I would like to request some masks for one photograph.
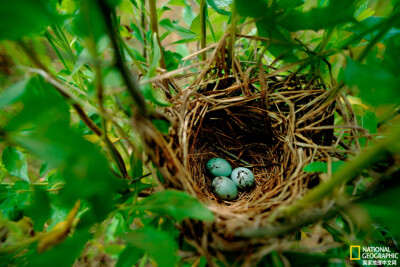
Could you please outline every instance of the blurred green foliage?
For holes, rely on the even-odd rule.
[[[148,0],[15,0],[0,2],[0,89],[0,146],[2,151],[0,195],[0,266],[46,266],[50,263],[65,267],[94,260],[87,255],[105,254],[109,257],[105,264],[120,266],[155,264],[162,266],[193,264],[192,259],[184,259],[177,253],[177,249],[195,250],[187,244],[182,244],[175,224],[187,220],[214,221],[214,215],[194,197],[184,192],[169,190],[153,193],[160,175],[147,160],[140,137],[129,122],[137,104],[125,89],[129,85],[121,67],[115,61],[120,60],[124,66],[141,79],[150,79],[159,73],[159,62],[164,58],[167,70],[172,71],[191,64],[181,59],[197,49],[199,41],[204,37],[208,45],[217,41],[229,30],[232,15],[239,15],[238,33],[263,37],[256,43],[240,37],[236,38],[237,56],[244,61],[256,59],[267,65],[276,62],[277,66],[295,62],[293,70],[319,75],[340,93],[357,96],[360,100],[351,103],[361,125],[378,139],[384,137],[385,131],[398,131],[400,44],[400,2],[387,0],[292,0],[218,0],[207,0],[204,18],[208,36],[202,36],[198,2],[186,0],[173,0],[157,3],[158,21],[162,46],[158,45],[157,36],[149,30]],[[294,265],[344,266],[349,246],[363,242],[367,245],[389,245],[398,249],[399,235],[398,195],[400,187],[389,185],[396,177],[385,172],[389,164],[387,158],[377,166],[361,171],[358,181],[349,183],[346,191],[355,192],[360,213],[367,212],[375,224],[359,225],[349,220],[346,211],[326,220],[323,226],[341,246],[321,253],[305,253],[297,251],[271,252],[259,264],[284,266],[284,259]],[[73,222],[68,234],[55,242],[43,253],[37,252],[37,243],[41,234],[54,234],[69,219]],[[159,106],[170,106],[161,93],[149,83],[138,88],[152,112]],[[326,173],[335,172],[345,161],[327,163],[316,160],[305,168],[306,172]],[[170,123],[158,118],[151,121],[162,134],[169,134]],[[382,176],[388,181],[388,185],[373,187],[369,194],[370,184]],[[75,217],[67,217],[77,200],[83,202]],[[391,153],[398,157],[400,146],[396,142]],[[205,257],[197,257],[199,266],[206,266]],[[361,146],[370,146],[364,137],[360,137]],[[308,231],[307,225],[297,232],[300,236]],[[129,175],[124,176],[124,167]]]

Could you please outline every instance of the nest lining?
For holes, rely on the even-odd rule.
[[[366,132],[358,126],[350,104],[344,95],[340,94],[334,101],[326,102],[329,92],[316,77],[310,79],[305,75],[293,73],[282,75],[285,69],[278,70],[262,68],[244,63],[234,59],[233,76],[227,76],[228,70],[226,66],[223,39],[216,47],[207,64],[191,85],[184,88],[178,88],[178,92],[172,100],[173,106],[165,111],[171,118],[173,126],[163,145],[159,145],[155,152],[149,151],[153,161],[158,167],[166,182],[166,187],[187,191],[208,206],[216,214],[216,221],[212,224],[197,222],[186,222],[186,228],[182,228],[184,235],[200,250],[204,252],[212,250],[214,255],[221,255],[218,251],[239,250],[249,246],[259,250],[251,256],[257,257],[266,253],[279,243],[276,238],[271,237],[247,238],[244,230],[253,229],[254,231],[267,225],[280,224],[269,217],[276,209],[290,204],[320,182],[319,175],[304,172],[303,168],[312,161],[324,161],[328,163],[328,174],[331,162],[339,159],[345,160],[348,154],[355,153],[359,148],[358,137]],[[224,201],[216,198],[211,189],[212,178],[206,170],[206,162],[213,157],[225,158],[234,167],[249,167],[255,175],[255,186],[246,192],[239,192],[238,199],[231,201]],[[292,240],[293,236],[288,235],[287,240]]]

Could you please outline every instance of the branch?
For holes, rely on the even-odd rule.
[[[148,111],[144,97],[139,88],[137,81],[133,77],[133,75],[126,66],[121,53],[118,43],[117,31],[114,29],[111,17],[111,12],[107,4],[103,1],[99,1],[99,5],[106,24],[107,29],[114,51],[115,63],[116,67],[119,71],[127,87],[129,93],[135,102],[141,114],[146,117],[148,116]]]

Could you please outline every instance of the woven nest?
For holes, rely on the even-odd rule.
[[[246,261],[255,261],[270,251],[284,246],[283,243],[294,241],[294,233],[289,233],[278,237],[273,235],[257,235],[257,229],[265,229],[273,225],[278,230],[281,223],[271,215],[279,208],[290,204],[320,183],[320,176],[303,171],[304,167],[314,161],[324,161],[330,163],[338,159],[345,160],[349,153],[354,153],[359,147],[357,139],[363,132],[357,125],[351,106],[345,96],[341,94],[332,101],[326,101],[330,93],[317,77],[308,78],[301,74],[291,73],[252,63],[244,62],[235,59],[232,67],[228,70],[225,49],[225,43],[223,39],[215,48],[209,60],[193,82],[184,88],[178,87],[178,80],[171,77],[167,79],[175,85],[177,93],[172,100],[172,107],[166,109],[166,113],[171,119],[173,125],[169,135],[162,140],[156,140],[158,135],[147,135],[150,156],[166,180],[165,187],[186,191],[195,196],[208,207],[216,216],[215,222],[211,223],[185,221],[181,227],[182,232],[190,243],[196,246],[201,253],[217,256],[223,259],[227,251],[244,251],[243,258],[252,257]],[[207,173],[206,164],[208,160],[217,157],[226,159],[233,167],[246,167],[251,169],[255,176],[255,186],[250,190],[239,193],[238,198],[232,201],[226,201],[216,198],[212,192],[211,185],[212,177]],[[328,201],[321,209],[329,207],[332,203]]]

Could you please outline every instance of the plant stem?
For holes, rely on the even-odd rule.
[[[46,38],[61,61],[65,69],[69,72],[70,72],[70,70],[68,66],[63,57],[57,48],[53,41],[53,37],[51,36],[49,32],[45,32],[45,34]]]
[[[233,67],[234,66],[233,62],[234,54],[234,47],[236,38],[237,26],[237,18],[236,1],[234,0],[232,4],[231,17],[230,34],[229,38],[228,51],[228,61],[231,67],[232,66]]]
[[[146,73],[146,71],[141,64],[141,63],[136,60],[134,55],[130,49],[127,45],[122,39],[119,35],[118,37],[118,41],[122,44],[122,46],[124,49],[132,59],[134,64],[138,68],[142,75],[145,75]]]
[[[114,51],[115,64],[121,75],[127,87],[129,93],[135,102],[139,111],[143,116],[148,117],[148,111],[144,97],[139,88],[137,81],[133,78],[133,74],[130,72],[126,66],[120,51],[118,43],[118,39],[117,34],[113,26],[111,17],[111,13],[106,3],[101,2],[100,0],[99,5],[101,10],[105,21],[107,29]]]
[[[147,59],[147,40],[145,32],[147,32],[147,30],[146,15],[145,8],[146,4],[146,0],[142,0],[141,9],[141,27],[139,27],[144,42],[143,51],[143,58],[146,59]]]
[[[161,51],[160,67],[164,69],[166,69],[166,66],[160,39],[159,35],[158,24],[158,20],[156,4],[156,0],[149,0],[150,21],[151,27],[151,31],[156,34],[157,41]]]
[[[200,19],[201,37],[201,45],[200,43],[201,49],[204,49],[206,46],[206,8],[206,4],[205,0],[200,0]],[[202,56],[202,61],[206,60],[207,57],[206,52],[204,52],[200,55]]]
[[[368,44],[363,50],[357,59],[358,61],[362,62],[367,55],[374,46],[378,43],[381,38],[383,38],[386,33],[392,28],[392,24],[390,23],[386,23],[379,32]]]

